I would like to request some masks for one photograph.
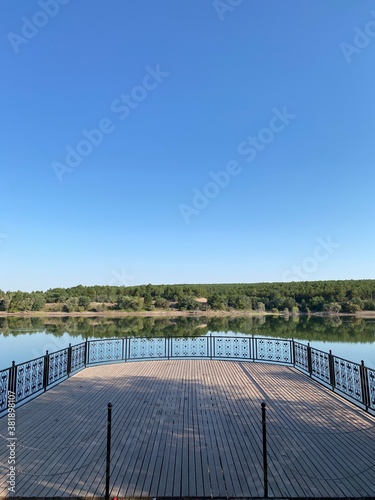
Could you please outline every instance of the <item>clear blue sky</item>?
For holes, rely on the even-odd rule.
[[[109,284],[238,282],[374,278],[375,81],[375,6],[372,1],[320,0],[236,0],[60,0],[2,0],[1,5],[1,157],[0,290],[34,290],[62,286]]]

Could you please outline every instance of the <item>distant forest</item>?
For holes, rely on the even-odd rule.
[[[328,314],[353,313],[364,310],[375,311],[375,280],[342,280],[338,281],[316,281],[280,283],[236,284],[199,284],[120,286],[77,286],[69,288],[54,288],[46,291],[24,292],[4,292],[0,290],[0,311],[13,312],[29,312],[33,311],[52,312],[85,312],[126,311],[130,312],[166,310],[193,311],[247,311],[291,314],[306,313],[324,313]]]

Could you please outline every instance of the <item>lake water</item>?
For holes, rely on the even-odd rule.
[[[18,317],[0,318],[0,369],[8,368],[13,360],[19,363],[44,355],[46,350],[53,352],[66,347],[69,343],[73,345],[88,339],[139,336],[139,337],[166,336],[174,337],[208,335],[250,335],[297,340],[304,343],[310,342],[311,346],[324,351],[332,350],[334,355],[359,363],[362,359],[368,367],[375,368],[375,319],[303,317],[268,317],[232,318],[179,317],[175,318],[139,317],[111,318],[100,317],[94,318],[53,317],[49,318],[22,318]]]

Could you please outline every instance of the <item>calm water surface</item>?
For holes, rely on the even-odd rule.
[[[9,367],[13,359],[19,363],[41,356],[47,350],[51,352],[64,348],[70,343],[74,345],[88,339],[139,336],[143,337],[162,336],[237,335],[250,335],[288,339],[293,338],[304,343],[310,342],[313,347],[325,351],[332,350],[333,354],[358,363],[363,359],[366,365],[375,368],[375,319],[338,318],[302,317],[274,317],[268,316],[253,318],[207,318],[203,317],[185,318],[146,318],[142,317],[108,318],[101,317],[95,318],[55,318],[0,318],[0,369]]]

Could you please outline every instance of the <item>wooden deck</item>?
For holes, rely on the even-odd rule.
[[[263,497],[261,424],[261,402],[267,402],[268,457],[269,465],[269,497],[375,497],[375,419],[291,367],[241,362],[198,360],[174,360],[126,363],[88,368],[17,410],[17,461],[16,496],[27,497],[78,496],[103,497],[105,485],[106,427],[107,403],[113,403],[111,497]],[[7,496],[7,443],[3,438],[0,450],[0,496]],[[0,434],[7,436],[7,418],[0,419]]]

